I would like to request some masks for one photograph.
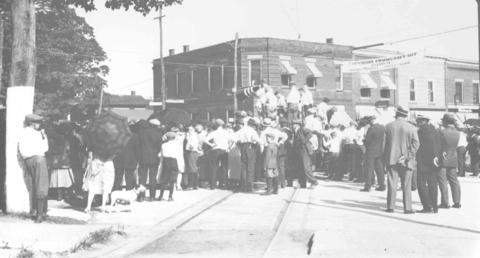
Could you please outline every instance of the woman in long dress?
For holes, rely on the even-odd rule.
[[[89,164],[91,168],[85,175],[84,181],[88,189],[88,201],[87,206],[85,210],[86,213],[89,213],[91,209],[91,205],[95,195],[100,193],[102,196],[102,204],[101,211],[105,213],[106,204],[113,187],[115,175],[114,172],[113,156],[106,159],[102,158],[94,152],[89,154]]]
[[[70,147],[69,142],[63,139],[63,143],[59,143],[62,145],[62,149],[61,153],[52,156],[51,161],[50,168],[51,172],[50,179],[50,188],[54,188],[58,190],[57,200],[60,201],[64,199],[64,197],[69,198],[71,191],[66,191],[74,184],[74,176],[71,168],[69,159],[70,151]]]

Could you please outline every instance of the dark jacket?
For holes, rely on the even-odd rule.
[[[441,152],[442,154],[442,163],[444,167],[458,167],[458,159],[457,150],[458,144],[460,137],[460,133],[452,126],[448,126],[448,127],[440,131]],[[446,159],[443,159],[443,156],[446,156]]]
[[[294,132],[293,137],[293,146],[295,150],[306,150],[306,145],[309,141],[312,136],[312,132],[306,129],[301,127],[296,131]]]
[[[161,149],[162,141],[162,136],[160,132],[156,130],[154,126],[147,121],[141,120],[138,124],[139,129],[138,130],[138,137],[140,145],[140,150],[139,163],[149,165],[155,165],[159,164],[160,160],[158,155]]]
[[[378,158],[382,157],[383,147],[384,136],[385,132],[385,127],[382,125],[378,124],[374,124],[368,128],[366,136],[364,140],[363,140],[365,148],[366,148],[365,154],[365,158],[367,159]]]
[[[417,170],[420,172],[429,172],[433,171],[437,168],[434,164],[434,158],[438,158],[438,161],[441,162],[441,149],[439,133],[432,124],[426,124],[419,127],[418,134],[420,145],[417,154]]]
[[[139,161],[141,150],[140,144],[137,133],[132,133],[132,136],[128,142],[126,146],[122,152],[117,154],[113,160],[115,168],[136,169],[139,162]]]

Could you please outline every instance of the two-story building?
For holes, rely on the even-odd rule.
[[[352,115],[354,111],[352,105],[352,74],[341,74],[340,66],[335,63],[344,60],[351,60],[352,46],[335,45],[331,41],[327,43],[319,43],[269,38],[246,38],[239,41],[237,64],[238,70],[237,88],[248,87],[259,83],[263,79],[276,90],[287,96],[289,91],[288,83],[294,81],[299,85],[307,85],[314,97],[315,102],[319,102],[322,98],[327,97],[331,99],[330,104],[334,105]],[[221,118],[233,117],[234,54],[234,41],[232,41],[194,50],[189,50],[188,46],[184,46],[184,53],[176,54],[170,49],[170,56],[164,58],[167,98],[177,100],[176,103],[169,103],[168,106],[181,108],[192,114],[192,119],[209,120],[214,117]],[[161,98],[161,72],[158,58],[154,63],[154,98],[157,104]],[[250,98],[242,103],[238,103],[238,110],[254,110],[254,99]]]

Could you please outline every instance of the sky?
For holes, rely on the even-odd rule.
[[[303,0],[184,0],[183,4],[163,8],[163,54],[167,57],[169,49],[175,49],[176,53],[182,52],[182,45],[189,45],[191,50],[233,40],[237,31],[240,38],[265,37],[288,39],[297,39],[315,42],[325,42],[326,38],[333,38],[335,44],[355,46],[355,47],[379,43],[389,43],[458,29],[478,25],[476,0]],[[96,0],[97,10],[87,13],[80,9],[76,10],[94,29],[97,40],[107,53],[109,60],[106,64],[110,67],[107,92],[120,95],[128,95],[132,91],[147,98],[152,98],[153,82],[152,60],[160,57],[160,32],[157,11],[145,16],[132,10],[110,10],[104,7],[103,0]],[[425,38],[390,44],[376,48],[405,52],[425,49],[426,54],[472,60],[478,60],[478,27],[472,28]]]

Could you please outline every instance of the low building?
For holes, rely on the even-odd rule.
[[[153,109],[149,105],[150,101],[139,95],[135,95],[135,91],[131,91],[131,95],[121,95],[105,94],[105,98],[107,99],[108,106],[106,107],[115,113],[122,116],[126,117],[131,120],[148,119],[153,113]]]

